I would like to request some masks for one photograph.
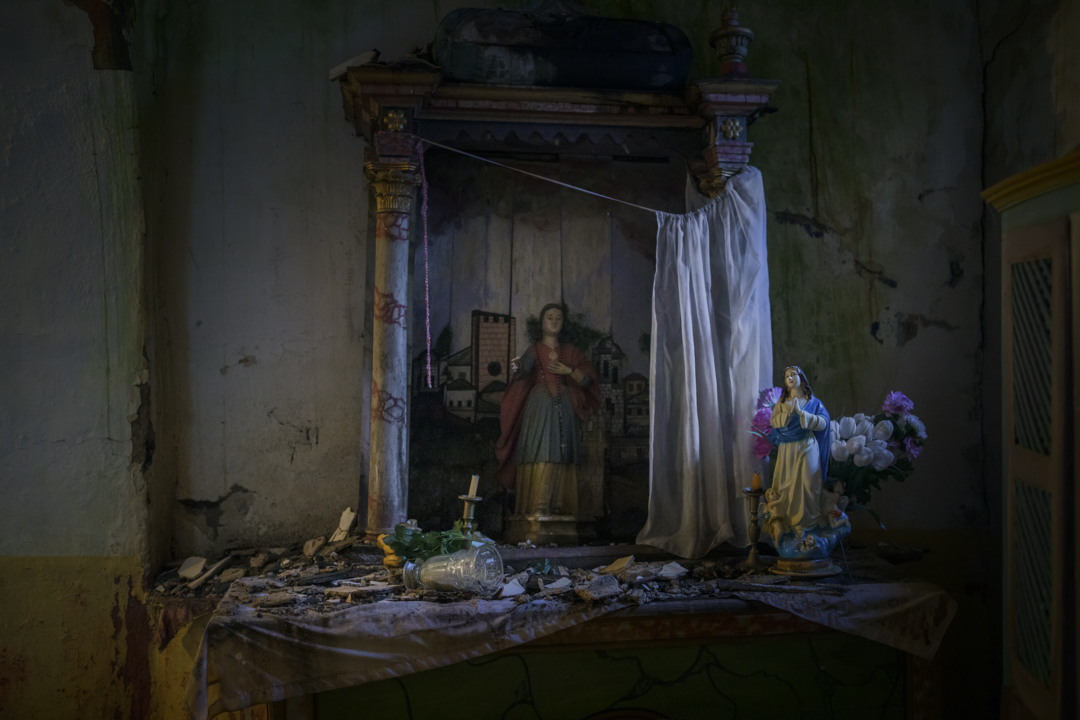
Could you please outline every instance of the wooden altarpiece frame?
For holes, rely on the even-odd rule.
[[[729,43],[721,57],[721,78],[691,80],[683,91],[660,92],[482,84],[446,81],[439,67],[411,56],[392,63],[369,62],[345,69],[335,78],[340,82],[346,116],[365,141],[365,173],[374,194],[377,217],[376,228],[370,469],[368,477],[368,535],[387,532],[406,519],[408,467],[405,406],[410,364],[403,318],[408,299],[408,239],[413,190],[419,182],[419,148],[423,139],[472,153],[517,157],[530,153],[551,153],[571,143],[575,153],[610,153],[610,147],[632,145],[644,154],[685,157],[702,193],[715,198],[727,180],[747,165],[753,144],[747,140],[748,126],[763,114],[775,111],[768,103],[780,82],[749,77],[744,64],[745,44],[733,52]],[[724,38],[753,36],[740,27],[733,13],[725,13],[724,26],[713,32],[713,43],[724,47]]]

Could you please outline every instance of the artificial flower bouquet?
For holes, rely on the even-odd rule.
[[[830,491],[849,498],[847,510],[866,510],[881,524],[878,514],[867,507],[872,490],[880,490],[880,483],[890,479],[905,481],[914,472],[914,462],[920,455],[927,436],[925,425],[912,412],[914,403],[901,392],[889,392],[880,412],[872,416],[861,413],[831,421],[830,436],[830,459],[825,485]],[[776,450],[768,437],[772,409],[781,396],[782,388],[772,387],[761,392],[750,431],[755,437],[753,453],[759,459],[769,458]]]

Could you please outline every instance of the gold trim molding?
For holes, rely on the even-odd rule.
[[[1035,167],[1006,179],[983,191],[981,197],[989,204],[1001,212],[1030,199],[1065,186],[1080,183],[1080,145],[1057,160],[1055,160]]]
[[[368,161],[364,164],[365,176],[369,184],[375,189],[377,214],[388,213],[407,213],[411,211],[413,188],[420,183],[418,166],[407,162],[389,163],[376,163]]]
[[[702,194],[710,198],[716,198],[726,189],[726,185],[730,178],[741,172],[742,167],[737,170],[718,167],[697,176],[699,189]]]

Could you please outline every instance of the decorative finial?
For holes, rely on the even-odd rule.
[[[743,62],[747,54],[748,48],[754,37],[753,31],[739,25],[737,11],[735,7],[723,9],[722,18],[722,24],[720,28],[713,31],[710,40],[710,45],[716,49],[721,64],[720,71],[721,76],[733,76],[748,77],[749,73],[746,66]]]

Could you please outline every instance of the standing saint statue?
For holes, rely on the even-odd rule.
[[[814,535],[806,536],[807,531],[828,524],[828,508],[822,508],[823,481],[827,472],[830,448],[830,417],[823,403],[815,397],[804,373],[797,365],[784,370],[784,391],[772,409],[768,437],[778,448],[770,493],[775,493],[768,504],[769,516],[765,528],[784,557],[781,539],[788,533],[794,534],[794,545],[802,552],[812,552],[817,541]]]
[[[512,363],[513,374],[501,404],[501,436],[495,449],[500,464],[498,476],[505,487],[516,487],[516,515],[537,518],[545,516],[575,516],[577,512],[577,464],[582,457],[581,424],[599,404],[598,378],[595,370],[584,354],[567,341],[563,334],[564,312],[561,304],[545,305],[540,314],[541,337],[535,337],[532,345]]]

